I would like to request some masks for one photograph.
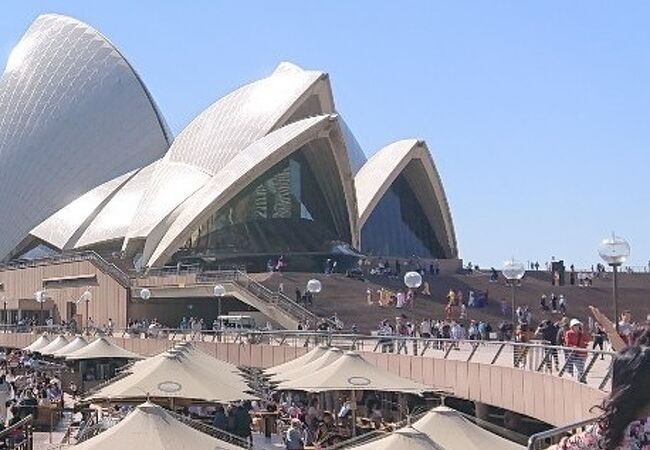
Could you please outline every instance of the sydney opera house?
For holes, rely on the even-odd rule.
[[[436,259],[457,259],[457,247],[452,219],[442,183],[426,143],[417,139],[405,139],[385,146],[367,158],[336,108],[329,77],[323,72],[303,69],[291,63],[281,63],[270,76],[247,84],[213,103],[174,138],[143,81],[120,52],[100,32],[70,17],[44,14],[33,23],[11,53],[0,83],[0,259],[6,262],[87,250],[119,257],[136,269],[158,267],[196,258],[206,261],[263,261],[283,255],[325,257],[366,255]]]

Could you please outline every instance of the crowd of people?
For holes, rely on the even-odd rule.
[[[63,406],[63,392],[60,380],[50,375],[47,371],[41,370],[37,367],[38,361],[28,352],[20,350],[14,350],[4,355],[0,365],[0,430],[15,425],[30,414],[34,419],[38,419],[38,407],[55,405],[61,407]],[[19,427],[14,429],[11,435],[0,441],[0,448],[11,445],[11,442],[21,442],[25,430]]]

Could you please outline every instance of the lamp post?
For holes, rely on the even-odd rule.
[[[151,296],[151,292],[149,289],[145,288],[144,288],[140,291],[139,295],[142,300],[145,301],[149,300]]]
[[[218,314],[217,319],[219,322],[219,327],[221,330],[221,320],[220,318],[222,314],[222,299],[224,296],[226,292],[226,290],[223,285],[219,284],[218,284],[216,285],[215,285],[213,290],[213,294],[217,299]]]
[[[316,279],[310,279],[307,283],[306,290],[311,293],[313,294],[317,294],[321,292],[322,290],[322,285],[320,281]]]
[[[409,271],[404,276],[404,282],[406,286],[410,289],[416,289],[421,286],[423,281],[420,273],[413,271]]]
[[[599,256],[610,266],[612,267],[613,272],[612,293],[613,297],[614,319],[615,325],[617,332],[619,328],[618,307],[617,276],[618,268],[626,261],[630,254],[630,245],[626,240],[612,233],[611,237],[603,240],[598,249]]]
[[[7,304],[7,301],[6,296],[4,296],[2,297],[3,305],[3,313],[5,328],[5,332],[8,324]]]
[[[40,305],[40,307],[38,325],[42,325],[43,323],[43,304],[45,303],[46,299],[46,295],[45,291],[41,290],[34,293],[35,299]]]
[[[80,297],[77,303],[81,301],[85,301],[85,312],[86,326],[86,330],[88,333],[90,328],[89,315],[89,304],[92,298],[92,294],[88,288],[87,288]]]
[[[511,303],[512,301],[511,310],[511,319],[514,327],[515,322],[515,318],[516,292],[515,290],[517,281],[521,280],[525,274],[525,268],[523,264],[513,258],[510,260],[505,262],[502,272],[507,281],[511,286]]]

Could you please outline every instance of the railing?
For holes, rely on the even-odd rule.
[[[197,282],[231,282],[245,289],[254,296],[272,306],[279,309],[296,320],[303,323],[310,322],[315,325],[321,319],[313,313],[284,294],[279,292],[274,292],[260,283],[254,280],[245,272],[238,270],[225,270],[214,272],[204,272],[197,276]]]
[[[167,409],[166,412],[176,419],[194,429],[225,442],[244,448],[249,448],[249,444],[247,440],[228,432],[211,426],[199,421],[190,418]]]
[[[33,450],[33,419],[32,415],[29,415],[18,422],[0,431],[0,445],[5,445],[1,448],[10,450]]]
[[[607,351],[580,349],[569,347],[545,345],[544,340],[525,343],[505,341],[437,339],[396,336],[371,336],[339,331],[261,331],[241,329],[237,330],[194,330],[175,328],[160,328],[153,332],[149,330],[139,333],[129,329],[115,329],[111,336],[128,339],[147,338],[156,338],[175,341],[214,342],[224,343],[286,345],[303,348],[307,348],[322,344],[348,349],[380,353],[402,354],[478,363],[516,368],[533,372],[543,373],[586,383],[601,390],[608,390],[611,374],[611,366],[615,353]],[[23,327],[19,331],[32,331]]]
[[[177,420],[187,425],[196,430],[225,442],[244,448],[249,448],[248,441],[238,436],[223,430],[215,428],[200,421],[195,420],[188,417],[166,409],[165,411]],[[98,421],[95,415],[90,415],[87,421],[79,431],[76,442],[78,444],[88,440],[96,436],[119,423],[119,422],[125,418],[117,419],[112,418]]]
[[[94,263],[100,270],[112,276],[124,287],[129,287],[131,283],[128,275],[115,265],[107,261],[100,255],[93,251],[83,251],[81,252],[65,253],[32,260],[17,260],[4,264],[0,264],[0,271],[17,270],[54,264],[60,264],[73,262],[90,261]]]
[[[586,420],[580,422],[534,434],[528,439],[528,443],[527,450],[537,450],[542,449],[554,444],[558,443],[561,438],[565,436],[574,434],[585,430],[586,428],[595,423],[597,419],[594,418]]]

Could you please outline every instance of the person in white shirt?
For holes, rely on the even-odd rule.
[[[404,307],[405,301],[405,296],[403,292],[401,291],[399,291],[396,296],[396,308],[400,309]]]
[[[420,337],[425,338],[430,338],[431,336],[431,323],[429,320],[425,319],[421,322],[420,327]]]

